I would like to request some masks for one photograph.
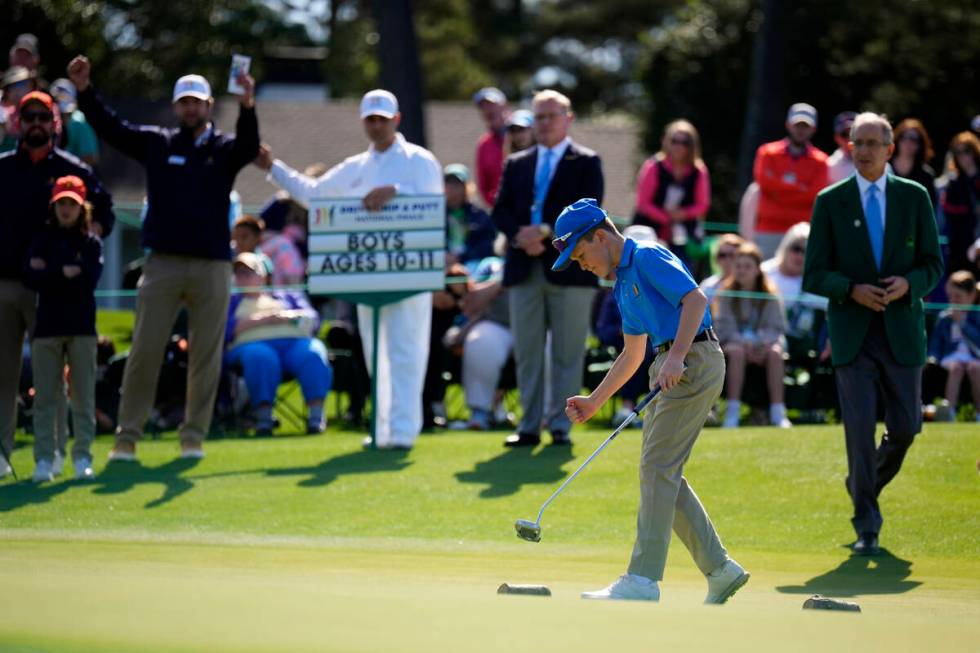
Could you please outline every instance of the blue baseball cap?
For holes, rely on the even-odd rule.
[[[507,102],[506,97],[502,91],[495,87],[484,87],[475,93],[472,99],[475,105],[485,101],[495,104],[504,104]]]
[[[560,254],[552,267],[552,271],[561,271],[569,266],[572,253],[579,239],[592,228],[601,223],[607,218],[607,213],[599,207],[597,199],[591,198],[583,198],[566,207],[558,217],[554,229],[556,236],[552,241],[553,246],[557,249]]]
[[[513,112],[508,119],[507,127],[529,128],[533,125],[534,117],[530,111],[522,109],[520,109]]]

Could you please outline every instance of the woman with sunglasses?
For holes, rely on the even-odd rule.
[[[897,146],[890,162],[894,173],[899,176],[918,182],[928,190],[934,206],[936,202],[935,189],[935,172],[928,163],[935,155],[932,144],[923,124],[915,118],[907,118],[899,123],[894,130],[894,139]]]
[[[968,249],[977,238],[978,213],[980,215],[980,140],[972,132],[964,131],[954,137],[950,145],[952,158],[949,171],[955,175],[942,194],[941,205],[946,216],[947,234],[949,243],[948,272],[954,272],[960,270],[974,270],[974,265],[967,256]]]
[[[684,252],[688,241],[700,242],[704,234],[703,223],[711,203],[709,172],[702,160],[699,135],[694,125],[685,120],[676,120],[666,125],[660,151],[644,163],[638,175],[636,209],[633,223],[654,227],[659,239],[669,244],[673,252],[686,263],[690,263]]]

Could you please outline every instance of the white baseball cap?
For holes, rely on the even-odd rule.
[[[193,97],[205,101],[210,100],[212,96],[211,88],[207,80],[203,76],[193,74],[183,76],[178,79],[174,87],[172,103],[176,103],[180,99],[184,97]]]
[[[365,94],[362,99],[360,105],[360,114],[361,120],[375,115],[390,119],[394,117],[398,112],[398,102],[395,96],[391,93],[382,89],[375,89]]]

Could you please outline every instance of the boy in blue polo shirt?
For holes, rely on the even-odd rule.
[[[672,526],[708,579],[707,604],[722,604],[749,580],[749,573],[728,556],[702,504],[681,472],[713,404],[720,394],[725,376],[724,356],[713,331],[707,300],[683,263],[668,249],[658,244],[643,246],[623,237],[594,199],[582,199],[567,207],[556,221],[554,246],[561,252],[552,269],[561,270],[574,261],[600,278],[615,279],[614,296],[623,318],[624,349],[597,388],[589,395],[568,398],[565,411],[573,422],[586,422],[634,374],[644,359],[647,337],[653,338],[657,355],[650,369],[651,382],[662,388],[644,419],[643,442],[640,463],[641,492],[637,536],[627,573],[607,588],[581,594],[586,599],[658,600]]]

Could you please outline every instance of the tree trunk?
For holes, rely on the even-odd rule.
[[[761,0],[761,10],[763,17],[761,26],[755,37],[753,65],[738,163],[738,181],[740,192],[752,181],[752,170],[756,149],[769,137],[773,136],[777,127],[784,123],[783,117],[787,108],[784,96],[785,90],[786,32],[787,28],[786,9],[779,0]]]
[[[402,116],[400,130],[408,141],[425,146],[425,127],[423,104],[422,76],[411,0],[375,0],[374,9],[379,34],[380,86],[396,95]]]

